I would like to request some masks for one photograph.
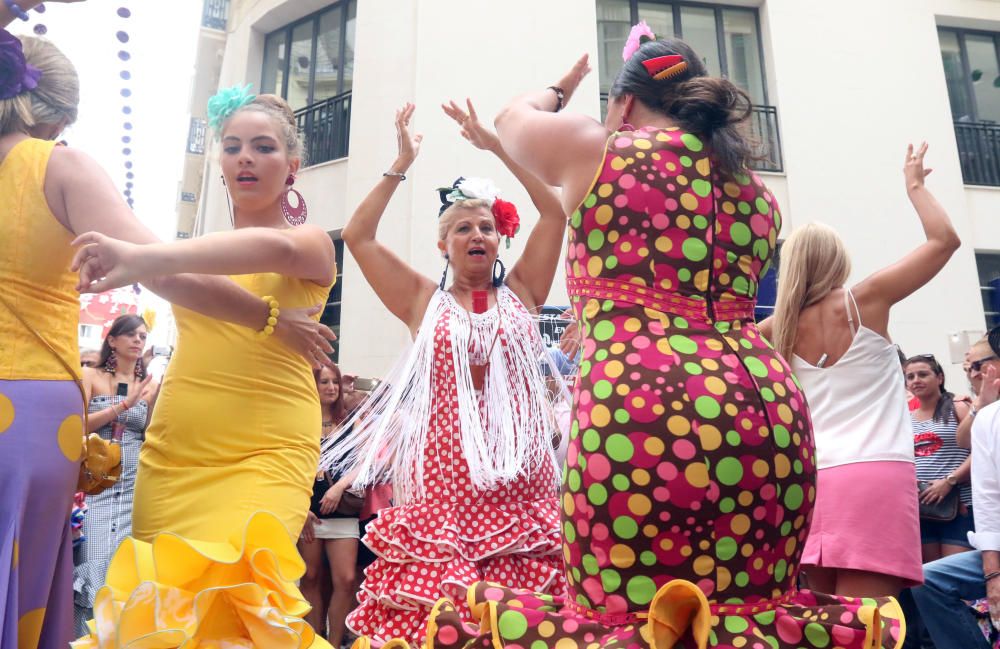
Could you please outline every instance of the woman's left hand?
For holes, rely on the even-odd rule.
[[[327,515],[335,511],[337,508],[344,492],[344,488],[336,484],[329,488],[320,501],[320,511],[322,515]]]
[[[141,246],[112,238],[94,231],[82,234],[73,241],[71,245],[79,247],[72,261],[71,270],[79,273],[79,279],[76,289],[82,293],[98,293],[135,283],[144,278],[149,269],[145,268],[144,257],[140,252]]]
[[[941,502],[950,492],[953,487],[944,479],[933,480],[926,489],[919,494],[920,502],[929,505]]]
[[[501,145],[498,137],[495,133],[484,126],[479,120],[471,99],[467,99],[468,113],[452,100],[447,104],[442,104],[443,111],[461,126],[461,135],[476,147],[483,150],[494,152],[500,149]]]
[[[589,63],[589,55],[585,54],[578,59],[570,69],[560,80],[557,85],[563,92],[563,108],[569,104],[571,98],[582,81],[592,69]]]
[[[319,522],[319,518],[311,511],[307,511],[307,521],[306,519],[301,535],[302,542],[310,543],[315,540],[315,527]]]

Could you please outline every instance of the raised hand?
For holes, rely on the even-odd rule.
[[[581,82],[592,69],[589,63],[589,55],[584,53],[574,64],[570,69],[559,81],[556,85],[563,90],[564,95],[563,100],[563,108],[567,105]]]
[[[415,105],[409,102],[395,112],[395,124],[397,132],[398,158],[407,167],[415,160],[418,155],[423,136],[420,133],[412,137],[409,131],[409,124],[415,110]]]
[[[496,133],[485,127],[479,120],[478,115],[470,99],[467,99],[468,113],[452,100],[447,104],[442,104],[442,108],[446,114],[461,126],[461,135],[472,144],[479,149],[495,152],[502,147]]]
[[[111,238],[97,232],[88,232],[74,239],[71,245],[79,247],[72,261],[71,270],[80,274],[76,289],[82,293],[98,293],[135,283],[152,274],[150,269],[145,268],[141,251],[142,246]]]
[[[906,159],[904,163],[904,173],[907,189],[911,190],[924,186],[924,179],[934,170],[930,169],[925,169],[923,165],[924,157],[928,149],[928,145],[925,141],[914,154],[913,144],[908,145],[907,150]]]
[[[312,318],[322,310],[321,304],[307,308],[282,308],[273,334],[281,343],[307,360],[313,369],[320,369],[325,366],[333,366],[328,354],[334,352],[331,343],[337,339],[333,331]]]

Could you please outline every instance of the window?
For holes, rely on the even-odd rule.
[[[334,351],[332,358],[335,362],[339,362],[339,353],[341,344],[340,333],[343,280],[344,243],[340,236],[340,231],[328,233],[334,243],[337,268],[337,274],[336,281],[327,298],[325,307],[321,315],[320,322],[326,325],[337,335],[338,339],[333,343]]]
[[[1000,186],[1000,82],[1000,34],[941,27],[939,31],[940,48],[964,180],[965,184]]]
[[[610,88],[621,65],[621,53],[632,25],[644,19],[658,37],[681,37],[701,56],[709,74],[728,78],[747,92],[753,105],[749,128],[759,145],[760,159],[753,166],[756,170],[781,171],[783,167],[781,155],[776,108],[768,104],[758,13],[757,9],[690,2],[675,2],[651,0],[597,0],[598,65],[603,117]]]
[[[329,7],[269,34],[265,40],[261,92],[277,94],[285,98],[296,111],[350,91],[352,87],[356,9],[356,0],[342,0]]]
[[[976,257],[983,307],[985,313],[987,330],[1000,325],[1000,253],[994,252],[977,252]]]

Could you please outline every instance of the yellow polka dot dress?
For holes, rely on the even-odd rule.
[[[814,451],[809,408],[787,364],[760,335],[753,319],[757,283],[770,262],[781,220],[774,198],[760,179],[750,172],[727,176],[715,166],[706,141],[679,129],[647,129],[612,134],[592,187],[570,221],[566,283],[585,337],[561,501],[567,595],[563,598],[517,590],[517,584],[479,584],[470,590],[468,601],[479,626],[463,625],[447,603],[441,603],[430,620],[429,648],[503,647],[507,649],[683,647],[849,649],[899,645],[903,636],[902,615],[895,601],[840,598],[797,589],[799,562],[816,496]]]

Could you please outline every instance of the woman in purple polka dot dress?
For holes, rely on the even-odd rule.
[[[584,56],[557,86],[516,99],[496,120],[501,140],[511,155],[549,183],[561,186],[570,221],[567,284],[585,340],[562,495],[562,524],[567,593],[563,599],[481,582],[470,590],[469,603],[481,626],[462,625],[446,603],[439,604],[428,631],[433,648],[502,647],[514,649],[619,647],[840,648],[898,647],[903,637],[902,615],[894,599],[846,599],[797,589],[799,562],[816,494],[813,442],[808,408],[788,365],[759,334],[753,318],[757,283],[770,262],[781,219],[772,193],[746,166],[753,156],[740,128],[750,111],[748,96],[725,79],[708,77],[700,57],[679,40],[638,42],[637,36],[611,92],[606,127],[583,116],[557,113],[589,68]]]

